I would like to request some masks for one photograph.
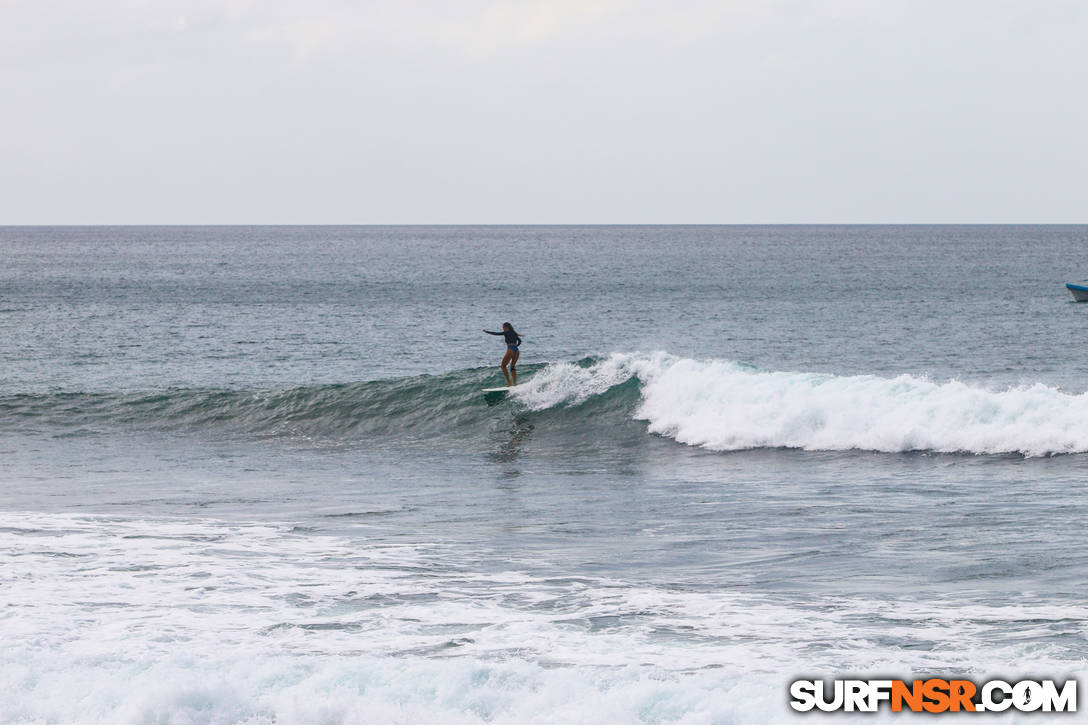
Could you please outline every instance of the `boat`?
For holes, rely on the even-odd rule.
[[[1067,283],[1065,286],[1070,291],[1077,302],[1088,302],[1088,286]]]

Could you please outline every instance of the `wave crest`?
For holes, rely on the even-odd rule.
[[[641,382],[641,398],[633,417],[647,422],[649,431],[689,445],[722,451],[772,447],[812,450],[868,450],[886,452],[923,451],[984,454],[1011,453],[1035,456],[1088,451],[1088,394],[1072,395],[1041,383],[993,391],[953,380],[941,383],[910,375],[887,378],[871,375],[842,376],[800,372],[764,371],[732,361],[684,359],[661,353],[650,355],[615,354],[581,371],[555,365],[541,374],[523,398],[531,406],[542,406],[550,397],[561,403],[603,391],[632,375]]]

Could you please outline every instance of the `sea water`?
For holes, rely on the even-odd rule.
[[[0,722],[44,723],[772,723],[790,719],[788,684],[799,677],[1077,677],[1088,671],[1088,491],[1088,356],[1080,355],[1088,314],[1061,286],[1086,276],[1086,227],[1032,226],[663,227],[130,227],[0,228]],[[501,384],[502,339],[484,334],[510,320],[524,338],[517,390],[496,399],[479,391]]]

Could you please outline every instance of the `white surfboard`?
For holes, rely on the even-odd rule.
[[[487,388],[482,390],[482,392],[486,393],[507,392],[511,387],[503,386],[505,387]]]

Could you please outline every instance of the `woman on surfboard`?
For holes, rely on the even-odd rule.
[[[522,341],[520,337],[509,322],[503,322],[501,332],[494,332],[483,329],[485,333],[492,335],[503,335],[507,348],[501,363],[501,368],[508,387],[517,385],[517,379],[516,364],[519,357],[519,347]],[[509,373],[507,369],[509,365]]]

